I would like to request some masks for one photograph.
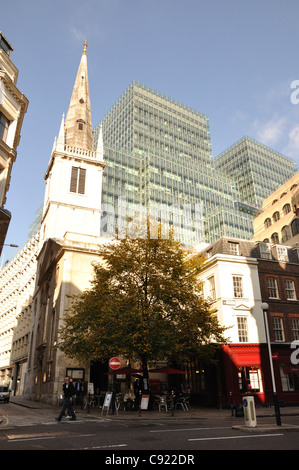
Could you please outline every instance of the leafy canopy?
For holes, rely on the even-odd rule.
[[[154,362],[160,359],[177,360],[186,360],[195,354],[205,355],[210,359],[213,354],[215,345],[225,341],[223,335],[224,329],[219,325],[215,314],[201,296],[201,289],[198,277],[203,261],[199,256],[182,248],[180,244],[172,239],[152,238],[148,235],[142,238],[133,238],[127,237],[102,246],[99,251],[100,261],[94,265],[95,276],[90,289],[73,299],[72,307],[66,314],[63,327],[60,332],[60,347],[68,356],[83,360],[106,360],[115,355],[122,355],[133,360],[140,360],[146,369],[148,361]]]

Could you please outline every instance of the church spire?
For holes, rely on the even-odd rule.
[[[85,39],[84,47],[75,82],[66,117],[64,126],[65,132],[65,144],[74,147],[83,148],[87,150],[94,150],[91,112],[89,88],[87,62],[87,53],[86,55],[87,43]]]

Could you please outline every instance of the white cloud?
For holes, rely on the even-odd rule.
[[[285,153],[288,155],[292,158],[294,158],[298,159],[299,153],[299,125],[295,125],[289,132],[288,137],[289,138],[287,148],[286,146]]]
[[[279,139],[284,135],[285,127],[287,120],[284,116],[280,117],[276,115],[267,122],[262,124],[259,120],[255,121],[253,126],[257,135],[257,139],[266,145],[272,146],[278,143]]]

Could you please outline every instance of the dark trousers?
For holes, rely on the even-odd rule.
[[[59,420],[61,420],[63,415],[64,415],[66,409],[68,409],[69,415],[71,415],[75,420],[76,416],[72,405],[72,399],[71,401],[70,397],[66,397],[64,400],[62,408],[60,413],[58,417]]]

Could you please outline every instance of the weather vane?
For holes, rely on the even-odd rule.
[[[86,39],[83,41],[85,41],[84,46],[83,53],[86,54],[87,46],[88,45]]]

